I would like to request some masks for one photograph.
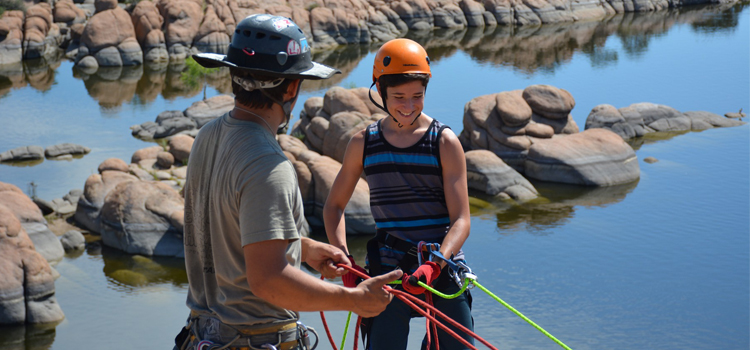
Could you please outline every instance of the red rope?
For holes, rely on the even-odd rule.
[[[473,350],[477,350],[477,348],[437,319],[433,314],[439,316],[451,325],[474,338],[492,350],[499,350],[472,331],[449,317],[428,303],[409,293],[384,286],[387,291],[395,296],[431,322],[436,335],[436,328],[437,326],[460,342],[465,346]],[[342,267],[348,269],[350,273],[354,273],[358,276],[364,279],[369,279],[369,276],[346,265],[342,264],[337,264],[338,267]],[[325,320],[323,312],[320,313],[323,319],[323,323],[330,341],[334,350],[337,350]],[[357,334],[355,329],[355,350],[357,345]],[[359,316],[357,323],[358,327],[362,319]],[[435,342],[437,345],[437,339],[435,335]],[[430,330],[428,326],[428,338]],[[420,306],[424,307],[424,310],[419,307]]]
[[[321,319],[328,338],[330,342],[333,349],[334,350],[338,350],[335,344],[335,342],[330,331],[323,311],[320,311]],[[324,280],[324,278],[321,274],[321,280]],[[356,347],[356,343],[355,341],[355,345]]]
[[[426,319],[426,324],[427,340],[426,349],[430,349],[431,340],[434,341],[435,346],[435,350],[439,350],[439,343],[437,331],[436,324]],[[434,306],[433,297],[432,293],[426,292],[425,297],[427,303]],[[434,318],[435,315],[431,313]],[[429,335],[432,334],[432,336]]]
[[[356,323],[354,339],[354,350],[357,350],[358,348],[358,344],[359,332],[361,325],[362,319],[361,315],[360,317],[359,315]]]
[[[324,327],[328,338],[330,342],[333,349],[334,350],[338,350],[333,339],[325,318],[324,313],[323,311],[320,311],[320,313],[322,321]]]
[[[434,312],[443,318],[452,325],[460,329],[466,333],[482,341],[480,337],[475,334],[455,321],[449,318],[441,312],[436,309],[432,306],[406,292],[388,288],[390,292],[400,299],[406,304],[439,327],[467,347],[473,350],[477,350],[477,348],[471,344],[465,339],[446,326],[428,312],[417,306],[414,302]],[[498,350],[488,343],[484,344],[494,350]]]

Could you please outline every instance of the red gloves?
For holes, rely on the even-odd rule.
[[[362,279],[352,272],[348,272],[348,273],[342,276],[343,285],[350,288],[355,288]],[[354,269],[363,273],[366,275],[368,274],[366,270],[356,264],[352,255],[348,255],[347,257],[350,261]]]
[[[407,283],[402,283],[403,289],[414,295],[425,293],[425,288],[419,286],[417,282],[420,281],[428,285],[430,285],[440,275],[441,269],[439,265],[430,261],[428,261],[418,267],[416,271],[410,277],[407,273],[403,275],[403,280]]]

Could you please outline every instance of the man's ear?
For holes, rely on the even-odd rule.
[[[284,95],[284,100],[286,100],[295,97],[296,92],[297,94],[299,83],[300,85],[302,81],[301,79],[297,79],[292,81],[291,82],[288,86],[286,91]]]

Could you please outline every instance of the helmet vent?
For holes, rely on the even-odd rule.
[[[390,56],[386,56],[383,60],[383,64],[385,68],[386,67],[390,64],[391,60],[391,57]]]
[[[280,36],[276,35],[270,35],[269,39],[272,40],[280,40],[281,38]]]
[[[257,33],[256,34],[256,39],[263,39],[266,35],[265,33],[259,32]]]
[[[245,30],[242,32],[244,36],[249,37],[251,36],[251,31],[247,30]]]

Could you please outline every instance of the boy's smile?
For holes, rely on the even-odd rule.
[[[424,102],[425,88],[420,81],[412,81],[404,84],[387,88],[386,106],[390,114],[397,119],[403,124],[408,124],[412,122],[414,118],[420,115],[424,106]]]

